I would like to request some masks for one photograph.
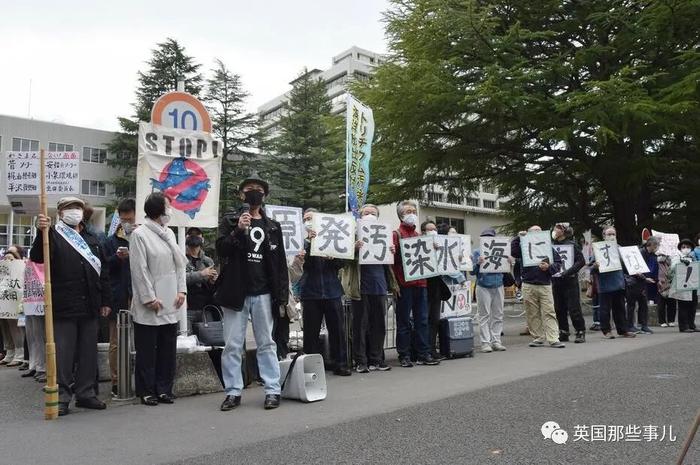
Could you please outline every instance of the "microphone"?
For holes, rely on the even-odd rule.
[[[247,203],[243,203],[241,207],[241,214],[246,213],[250,213],[250,205]],[[245,230],[245,234],[248,235],[250,234],[250,226],[247,226]]]

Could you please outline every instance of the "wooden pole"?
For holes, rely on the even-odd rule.
[[[682,465],[689,450],[694,437],[696,434],[700,425],[700,408],[695,417],[693,425],[691,427],[682,447],[681,453],[677,461],[677,465]]]
[[[50,259],[49,234],[49,228],[42,230],[43,244],[45,287],[44,294],[45,308],[46,358],[46,364],[47,382],[44,388],[45,396],[45,405],[44,412],[46,420],[52,420],[58,418],[58,389],[56,375],[56,357],[54,335],[52,300],[51,276]],[[40,151],[40,208],[43,215],[48,217],[48,211],[45,176],[45,152],[42,148]]]

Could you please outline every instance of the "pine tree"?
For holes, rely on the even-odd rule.
[[[343,117],[331,114],[332,106],[327,94],[325,83],[305,70],[294,83],[287,103],[278,124],[272,128],[268,129],[261,142],[261,148],[264,157],[263,168],[273,187],[272,200],[283,204],[306,208],[313,207],[326,212],[338,212],[343,211],[345,182],[344,127]],[[270,138],[266,137],[271,132],[276,133]]]
[[[123,117],[118,118],[121,130],[108,145],[108,151],[114,156],[108,160],[109,165],[121,171],[121,176],[113,181],[116,197],[122,197],[134,196],[136,187],[135,174],[138,156],[137,147],[137,137],[139,121],[150,121],[150,112],[155,100],[165,93],[176,90],[178,80],[185,80],[185,90],[195,96],[200,96],[202,76],[198,71],[200,65],[195,63],[193,57],[186,55],[185,48],[174,39],[168,38],[165,42],[159,43],[153,51],[151,59],[147,63],[149,69],[145,72],[139,72],[139,87],[136,91],[136,101],[133,105],[135,113],[132,119]]]
[[[214,136],[223,142],[223,158],[221,178],[220,205],[220,211],[225,212],[237,203],[237,186],[251,172],[256,155],[254,148],[257,129],[257,119],[255,115],[246,111],[245,101],[249,94],[243,90],[240,76],[231,72],[221,60],[216,60],[216,65],[212,72],[212,77],[207,80],[204,100],[212,120]]]

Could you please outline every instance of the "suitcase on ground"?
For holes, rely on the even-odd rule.
[[[472,318],[464,316],[455,316],[441,319],[439,329],[439,338],[440,354],[445,357],[449,358],[472,357],[474,349],[474,335]]]

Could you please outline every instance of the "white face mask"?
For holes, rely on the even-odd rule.
[[[77,226],[83,219],[83,209],[65,209],[61,217],[64,223],[70,226]]]
[[[604,238],[605,241],[616,241],[616,235],[605,235]]]
[[[134,230],[136,227],[136,225],[126,222],[122,222],[121,225],[123,230],[126,235],[130,235]]]
[[[681,254],[684,256],[689,255],[692,249],[684,247],[680,249]]]
[[[551,233],[551,237],[553,240],[557,240],[558,236],[556,232],[556,231],[553,230]]]
[[[378,217],[375,215],[371,214],[367,214],[362,217],[363,220],[372,221],[377,221]]]
[[[426,234],[428,236],[437,236],[438,234],[439,233],[435,230],[430,230],[432,231],[427,231]]]
[[[304,222],[304,226],[306,230],[307,231],[308,231],[312,230],[313,226],[313,225],[312,221],[306,221]]]
[[[412,213],[408,214],[403,217],[403,222],[408,225],[414,225],[417,223],[418,219],[417,215]]]

